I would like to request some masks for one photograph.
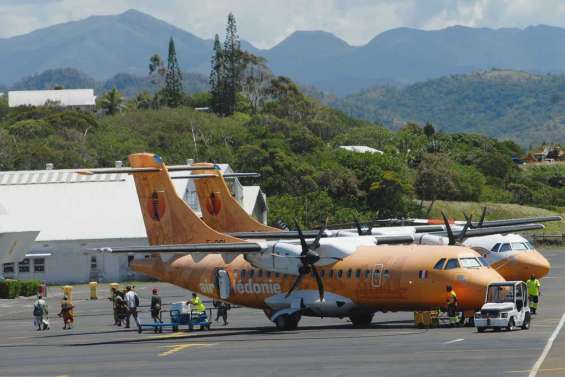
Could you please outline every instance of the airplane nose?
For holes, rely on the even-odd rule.
[[[538,279],[548,274],[550,270],[550,264],[548,260],[540,253],[536,250],[532,250],[531,252],[522,253],[516,256],[514,263],[517,270],[524,272],[524,278],[519,280],[527,280],[533,273]]]
[[[488,284],[507,281],[497,271],[491,268],[486,268],[471,272],[465,276],[465,283],[457,285],[456,291],[459,296],[461,291],[461,297],[460,302],[464,303],[465,309],[472,309],[474,310],[479,308],[483,305]]]

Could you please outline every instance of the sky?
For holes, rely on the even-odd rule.
[[[212,38],[215,33],[223,34],[228,13],[233,12],[237,18],[239,36],[260,48],[270,48],[296,30],[324,30],[334,34],[353,45],[364,45],[377,34],[396,27],[410,27],[428,30],[457,25],[497,28],[506,27],[525,27],[531,25],[545,24],[565,27],[565,0],[0,0],[0,39],[26,33],[49,25],[82,19],[92,15],[117,14],[130,9],[136,9],[161,19],[203,38]]]

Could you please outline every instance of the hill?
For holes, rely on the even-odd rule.
[[[75,69],[69,68],[47,70],[41,73],[27,77],[17,82],[5,90],[33,90],[52,89],[56,86],[62,86],[67,89],[94,88],[97,95],[101,95],[115,87],[119,90],[127,97],[132,97],[143,91],[147,91],[153,93],[157,91],[159,87],[151,79],[148,75],[137,75],[126,73],[119,73],[105,81],[98,81],[84,73]],[[203,75],[196,73],[183,72],[183,87],[186,92],[191,93],[208,91],[208,78]]]
[[[562,73],[565,67],[565,29],[541,25],[518,29],[512,28],[498,29],[472,28],[458,26],[429,31],[407,28],[393,29],[375,36],[369,43],[361,46],[352,46],[330,33],[322,31],[297,31],[269,50],[261,50],[242,40],[242,47],[250,52],[266,57],[275,74],[288,76],[303,85],[313,85],[340,95],[346,95],[377,84],[388,83],[410,83],[453,74],[461,74],[494,67],[538,73]],[[173,36],[182,70],[208,75],[212,44],[212,39],[203,39],[151,16],[135,10],[130,10],[121,14],[106,16],[94,16],[81,20],[47,27],[27,34],[0,40],[0,84],[10,85],[23,77],[54,68],[73,67],[101,82],[120,72],[137,75],[146,75],[148,57],[156,52],[166,57],[167,40]]]
[[[379,122],[392,129],[397,129],[407,122],[425,123],[430,122],[437,128],[447,132],[467,132],[480,133],[494,137],[513,140],[523,146],[539,143],[544,141],[565,142],[565,75],[535,75],[523,72],[500,70],[489,70],[466,75],[455,75],[431,80],[406,86],[384,86],[376,87],[339,99],[334,99],[331,104],[351,116],[371,121]]]

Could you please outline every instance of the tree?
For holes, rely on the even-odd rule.
[[[269,93],[269,84],[272,77],[272,74],[266,64],[266,59],[262,57],[259,57],[247,52],[242,52],[241,65],[242,63],[241,80],[240,78],[242,94],[246,97],[250,104],[254,115],[262,106]]]
[[[237,33],[237,29],[235,17],[231,12],[228,16],[228,20],[226,30],[226,36],[223,49],[225,69],[223,80],[225,80],[225,91],[224,96],[226,103],[226,115],[231,115],[235,112],[236,100],[236,95],[241,89],[240,77],[242,68],[241,59],[242,53],[241,53],[239,37]]]
[[[434,201],[440,199],[449,199],[455,196],[456,192],[456,187],[452,171],[452,163],[447,155],[433,154],[426,154],[423,158],[418,167],[414,188],[416,193],[420,199]]]
[[[123,109],[123,97],[122,93],[118,91],[114,86],[113,88],[102,97],[101,102],[101,107],[105,110],[108,115],[113,115],[119,112]]]
[[[427,122],[423,130],[424,133],[427,138],[429,138],[433,137],[435,133],[435,129],[431,123]]]
[[[213,54],[211,61],[211,70],[209,79],[211,99],[211,106],[213,111],[217,114],[221,116],[227,115],[225,92],[225,65],[223,49],[219,40],[219,37],[216,33],[214,41]]]
[[[152,83],[156,85],[160,85],[167,71],[164,66],[163,60],[159,54],[155,54],[150,57],[149,70],[149,74],[152,78]]]
[[[183,96],[182,77],[177,58],[173,39],[171,36],[169,43],[168,62],[165,80],[165,86],[163,92],[165,103],[170,107],[179,107],[183,102]]]

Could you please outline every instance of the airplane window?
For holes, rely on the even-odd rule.
[[[497,252],[500,245],[500,243],[496,243],[492,248],[491,251],[493,252]]]
[[[280,273],[279,272],[275,272],[275,277],[278,278],[280,277]]]
[[[323,278],[325,274],[325,270],[321,270],[319,273],[320,277]]]
[[[266,276],[267,278],[271,278],[271,271],[266,271]]]
[[[262,278],[263,274],[263,270],[259,269],[261,270],[258,270],[258,276],[257,274],[258,278]]]
[[[477,268],[481,267],[481,265],[479,261],[475,258],[461,258],[460,261],[462,267],[467,268]]]
[[[446,270],[448,270],[458,268],[460,267],[458,259],[449,259],[446,264],[445,269]]]
[[[355,277],[358,278],[360,278],[361,274],[361,270],[359,269],[357,269],[355,273]]]
[[[333,278],[334,274],[334,271],[333,270],[329,270],[329,278]]]
[[[368,279],[370,275],[370,270],[365,270],[364,276],[366,280],[367,279]]]
[[[285,279],[289,276],[286,274],[287,273],[283,274],[283,279]]]
[[[255,269],[254,271],[253,269],[249,271],[249,278],[252,278],[254,275]]]
[[[445,262],[446,259],[444,258],[442,258],[435,264],[434,269],[439,270],[443,269]]]
[[[343,273],[343,272],[342,270],[338,270],[337,273],[337,278],[341,278]]]
[[[523,243],[519,242],[514,242],[516,243],[512,243],[512,250],[528,250],[527,246]]]
[[[349,269],[347,272],[347,278],[351,278],[352,276],[352,269]]]
[[[505,243],[503,244],[502,244],[498,252],[506,252],[511,250],[511,247],[509,243]]]
[[[389,277],[389,272],[386,268],[383,272],[383,278],[388,279]]]

